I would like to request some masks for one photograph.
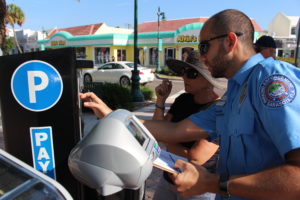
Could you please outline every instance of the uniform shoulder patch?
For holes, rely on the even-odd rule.
[[[294,84],[290,79],[283,75],[277,74],[278,75],[273,75],[268,77],[264,80],[260,86],[260,97],[264,105],[274,108],[281,107],[291,102],[295,99],[296,93],[296,88]]]

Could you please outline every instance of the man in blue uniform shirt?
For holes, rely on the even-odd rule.
[[[216,78],[224,77],[228,79],[228,91],[221,100],[206,110],[193,115],[186,119],[177,123],[172,123],[164,121],[145,121],[141,120],[157,140],[165,142],[184,142],[206,137],[215,138],[220,137],[220,156],[216,175],[208,172],[204,167],[189,162],[177,161],[174,167],[181,168],[183,172],[174,177],[178,192],[183,196],[188,197],[209,192],[217,194],[217,199],[228,198],[235,200],[249,199],[300,200],[300,125],[299,121],[300,117],[300,70],[286,62],[277,61],[272,58],[264,59],[261,54],[255,54],[253,43],[254,29],[250,19],[242,12],[235,10],[224,10],[211,17],[204,25],[201,31],[199,48],[201,59],[208,67],[212,74]],[[88,101],[83,104],[92,109],[100,119],[113,111],[92,93],[81,94],[82,99]]]
[[[224,199],[231,195],[231,199],[300,199],[300,125],[298,121],[300,116],[300,95],[296,93],[300,88],[300,70],[290,64],[274,60],[273,58],[264,59],[261,54],[255,54],[252,45],[254,30],[253,26],[249,18],[238,10],[225,10],[215,15],[208,20],[201,31],[199,48],[202,60],[210,69],[214,77],[225,77],[229,79],[227,93],[222,99],[208,110],[200,112],[189,117],[192,122],[203,129],[213,138],[220,137],[220,155],[217,176],[208,173],[201,167],[196,168],[189,163],[179,162],[175,166],[184,169],[183,173],[178,175],[175,181],[178,185],[178,189],[183,195],[188,196],[208,191],[212,192],[221,193]],[[218,188],[216,182],[220,181]]]

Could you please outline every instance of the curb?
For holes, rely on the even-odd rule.
[[[157,79],[164,80],[162,79],[176,80],[182,80],[182,78],[177,76],[169,76],[155,73],[155,78]]]

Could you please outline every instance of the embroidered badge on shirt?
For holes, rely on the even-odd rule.
[[[284,75],[274,75],[270,76],[264,80],[260,87],[260,93],[261,99],[265,106],[276,108],[277,107],[281,107],[293,101],[296,95],[296,89],[294,83]]]

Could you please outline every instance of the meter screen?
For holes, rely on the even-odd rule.
[[[131,122],[129,124],[129,128],[132,134],[135,138],[140,144],[142,146],[145,140],[145,138],[142,134],[140,130],[136,127],[136,125]]]

